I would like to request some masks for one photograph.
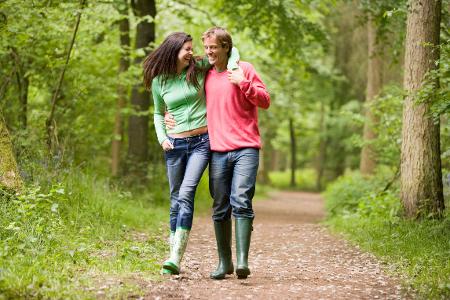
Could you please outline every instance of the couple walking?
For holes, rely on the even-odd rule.
[[[250,273],[248,266],[248,255],[254,214],[252,206],[261,145],[257,117],[257,107],[268,108],[270,104],[270,98],[265,86],[251,64],[239,60],[239,54],[233,46],[231,35],[224,29],[217,26],[206,31],[202,36],[206,57],[196,59],[193,55],[192,37],[185,33],[178,32],[170,34],[158,48],[148,56],[144,62],[144,82],[147,88],[151,88],[154,102],[154,122],[158,140],[164,150],[170,191],[170,258],[163,263],[162,274],[179,274],[181,262],[188,240],[193,218],[195,192],[202,175],[209,162],[210,193],[213,199],[213,220],[219,256],[218,268],[210,274],[212,279],[222,279],[234,271],[231,249],[231,240],[232,230],[231,215],[235,216],[235,231],[237,264],[235,270],[238,278],[246,278]]]

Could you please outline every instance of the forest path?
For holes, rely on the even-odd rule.
[[[361,251],[347,242],[332,235],[320,224],[316,224],[324,218],[324,201],[318,194],[298,192],[273,192],[268,200],[254,202],[255,218],[248,264],[252,273],[247,280],[238,280],[235,275],[228,276],[225,280],[209,280],[209,273],[216,267],[217,257],[212,221],[209,217],[196,218],[182,266],[181,274],[147,286],[146,299],[318,299],[404,299],[410,297],[402,294],[399,281],[386,275],[382,270],[381,264],[371,255]],[[236,251],[233,244],[233,257]]]

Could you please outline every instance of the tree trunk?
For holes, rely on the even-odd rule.
[[[279,171],[281,170],[280,163],[280,153],[278,150],[274,149],[273,150],[271,153],[270,164],[270,171]]]
[[[440,216],[444,208],[440,153],[440,129],[439,123],[435,124],[429,115],[430,106],[429,101],[419,104],[415,104],[415,94],[421,87],[427,72],[438,67],[434,64],[439,58],[439,40],[441,9],[441,0],[411,0],[409,4],[406,38],[404,88],[409,93],[404,102],[401,157],[401,197],[405,210],[406,216],[412,218],[417,217]]]
[[[11,189],[18,191],[22,186],[22,180],[19,173],[12,146],[11,139],[2,115],[0,115],[0,187]]]
[[[323,176],[325,168],[327,151],[327,146],[328,142],[325,115],[325,104],[322,100],[321,104],[320,117],[320,137],[319,152],[316,165],[317,167],[317,172],[316,187],[317,191],[322,191],[322,184]]]
[[[11,48],[11,55],[14,61],[15,65],[15,72],[17,83],[19,94],[20,111],[19,116],[19,120],[21,129],[26,130],[27,126],[27,109],[28,101],[29,79],[25,72],[26,67],[26,63],[22,61],[21,57],[20,57],[18,52],[16,48]]]
[[[295,174],[297,166],[296,155],[296,145],[295,130],[292,118],[289,118],[290,139],[291,151],[291,175],[290,186],[295,188],[296,184],[296,178]]]
[[[360,166],[360,172],[364,175],[368,175],[373,174],[376,166],[376,159],[373,147],[370,143],[376,138],[376,135],[373,128],[377,121],[377,120],[371,110],[370,105],[378,95],[380,93],[382,86],[382,72],[383,68],[382,59],[382,47],[380,43],[377,39],[377,29],[375,23],[370,16],[367,24],[368,32],[368,57],[367,80],[367,85],[365,109],[365,119],[363,133],[363,140],[364,144],[361,151]]]
[[[261,153],[262,163],[261,165],[262,167],[259,173],[259,182],[263,184],[269,185],[270,183],[269,172],[270,171],[272,162],[271,159],[273,155],[274,149],[271,142],[274,137],[276,136],[276,131],[275,133],[274,127],[270,126],[264,130],[264,136],[263,134],[264,140],[264,146]]]
[[[119,10],[122,17],[119,23],[121,53],[118,72],[119,82],[117,90],[118,97],[117,104],[117,108],[115,117],[115,121],[112,144],[112,149],[111,172],[113,177],[118,176],[120,168],[120,157],[123,138],[123,122],[122,109],[125,107],[127,95],[127,86],[122,84],[119,77],[128,70],[130,65],[129,56],[130,44],[128,8],[128,1],[125,0]]]
[[[22,79],[22,90],[20,94],[20,102],[21,106],[20,117],[20,121],[22,129],[25,130],[27,129],[27,116],[28,98],[29,82],[29,78],[25,76]]]
[[[144,178],[148,172],[146,172],[148,161],[148,144],[149,136],[148,134],[149,120],[150,93],[146,90],[141,82],[134,85],[132,89],[131,103],[135,113],[129,117],[128,134],[128,173],[134,175],[138,178]],[[143,49],[147,55],[149,51],[148,48],[150,43],[155,41],[155,25],[153,21],[149,22],[147,19],[143,19],[137,26],[135,49]],[[140,18],[147,16],[154,18],[156,14],[155,0],[132,0],[133,13]],[[138,55],[133,62],[139,67],[144,57]]]

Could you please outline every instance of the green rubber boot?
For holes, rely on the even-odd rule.
[[[237,260],[236,273],[239,279],[243,279],[247,278],[250,273],[250,269],[248,267],[248,256],[250,245],[252,226],[253,220],[246,218],[236,218],[235,221],[236,252]]]
[[[174,238],[175,232],[171,231],[169,237],[169,243],[170,251],[170,255],[172,254],[173,248]],[[172,275],[172,272],[170,270],[162,268],[161,273],[163,275]]]
[[[227,274],[233,274],[233,267],[231,245],[232,222],[231,219],[221,222],[214,222],[215,235],[216,239],[219,258],[219,263],[216,270],[210,274],[210,278],[215,279],[224,279]]]
[[[170,271],[172,274],[177,275],[179,274],[180,266],[181,261],[183,256],[188,242],[190,230],[181,228],[177,228],[173,240],[173,248],[171,252],[170,258],[166,261],[165,261],[163,265],[163,269]]]

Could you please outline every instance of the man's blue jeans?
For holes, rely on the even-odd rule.
[[[176,228],[180,227],[191,230],[194,210],[194,201],[196,189],[203,173],[210,159],[210,147],[208,133],[200,135],[186,138],[169,138],[175,148],[164,153],[165,157],[170,190],[170,228],[172,232],[176,231]]]
[[[231,218],[231,213],[234,217],[254,219],[254,214],[252,206],[252,200],[255,190],[256,177],[259,163],[259,150],[252,148],[244,148],[238,150],[227,152],[212,152],[209,170],[210,182],[209,180],[211,196],[214,198],[213,205],[213,220],[217,222],[221,222]]]

